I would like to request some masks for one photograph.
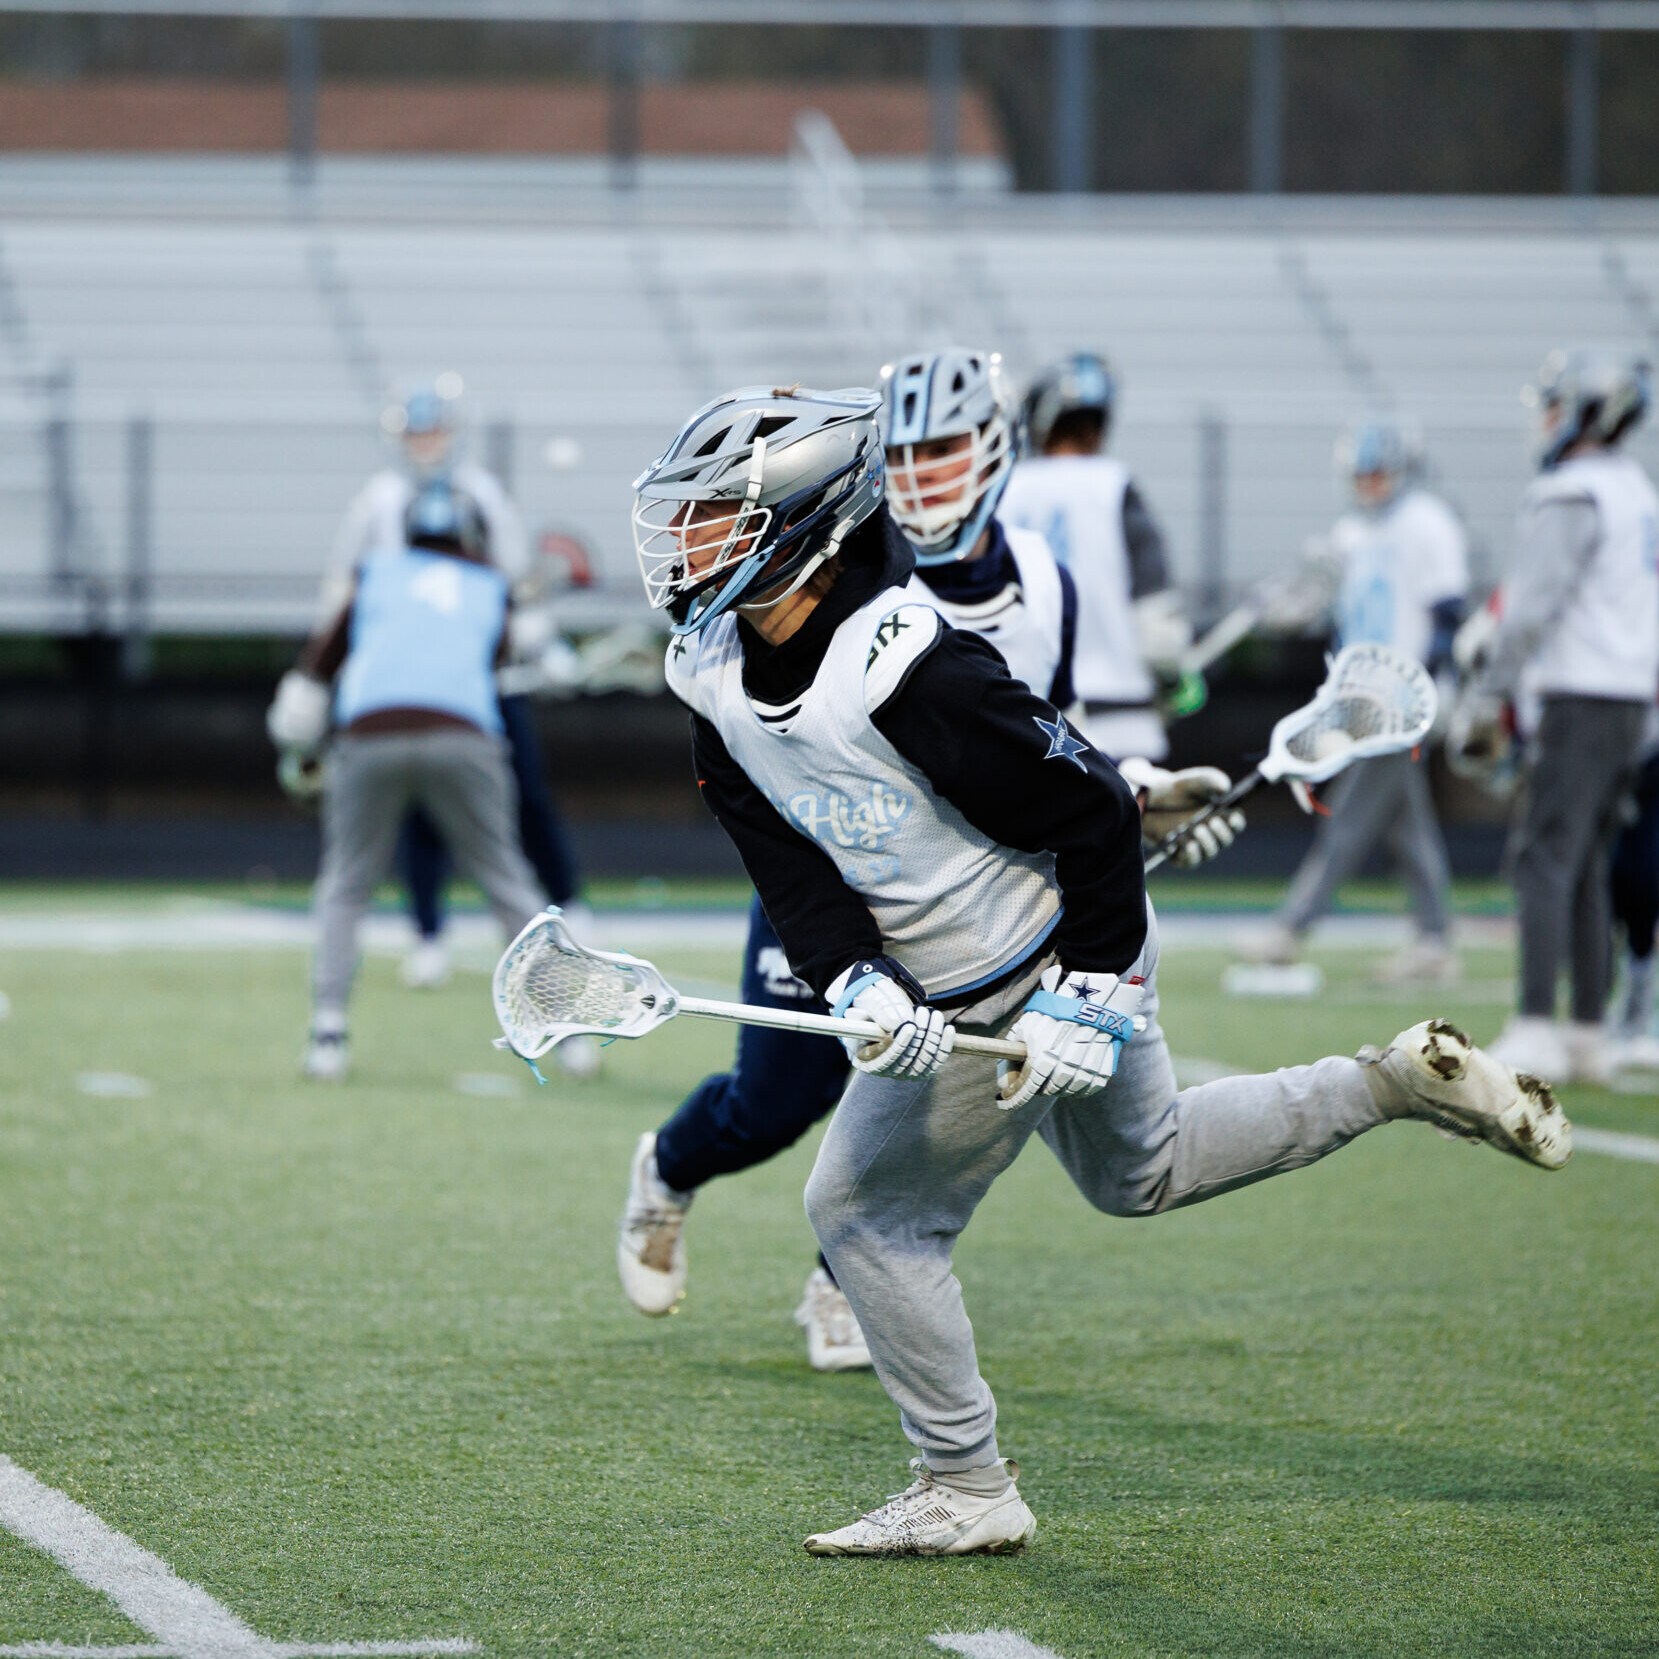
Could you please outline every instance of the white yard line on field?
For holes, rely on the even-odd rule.
[[[1573,1137],[1575,1151],[1604,1155],[1627,1160],[1654,1163],[1659,1163],[1659,1138],[1587,1128],[1575,1125]]]
[[[52,1557],[78,1580],[108,1597],[132,1623],[158,1640],[155,1645],[116,1645],[73,1648],[54,1643],[29,1643],[0,1647],[3,1659],[307,1659],[311,1656],[340,1655],[369,1656],[463,1654],[475,1651],[474,1644],[463,1639],[405,1642],[280,1643],[264,1638],[197,1586],[179,1577],[164,1561],[107,1525],[100,1518],[0,1454],[0,1526]]]
[[[1018,1632],[993,1628],[977,1633],[941,1633],[932,1635],[929,1640],[943,1650],[964,1655],[966,1659],[1062,1659],[1052,1649],[1035,1643]]]

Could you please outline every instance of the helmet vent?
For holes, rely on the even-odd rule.
[[[730,432],[730,427],[720,430],[708,437],[700,447],[694,452],[695,456],[701,457],[716,453],[724,444]]]
[[[756,425],[753,436],[758,439],[768,438],[774,433],[792,424],[792,417],[784,416],[763,417]]]

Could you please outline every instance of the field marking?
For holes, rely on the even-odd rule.
[[[312,1644],[302,1643],[271,1643],[269,1648],[283,1659],[397,1659],[401,1656],[467,1655],[477,1652],[477,1644],[465,1639],[440,1639],[428,1641],[349,1642]],[[163,1644],[121,1644],[77,1646],[54,1642],[33,1642],[0,1646],[0,1659],[182,1659],[182,1654]]]
[[[1053,1649],[1035,1643],[1016,1631],[993,1628],[977,1633],[936,1633],[928,1639],[941,1649],[963,1655],[968,1659],[1062,1659]]]
[[[464,1639],[400,1642],[280,1643],[264,1638],[199,1587],[179,1577],[163,1560],[107,1525],[96,1515],[0,1454],[0,1526],[52,1557],[78,1580],[108,1597],[132,1623],[157,1640],[157,1644],[69,1647],[55,1643],[26,1643],[0,1647],[4,1659],[308,1659],[312,1656],[369,1656],[463,1654],[476,1651],[475,1644]]]
[[[1646,1136],[1593,1129],[1575,1125],[1573,1133],[1574,1150],[1609,1156],[1632,1161],[1659,1163],[1659,1139]]]

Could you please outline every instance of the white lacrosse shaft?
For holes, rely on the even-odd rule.
[[[693,998],[680,997],[677,1006],[677,1013],[777,1029],[872,1041],[891,1035],[873,1021]],[[982,1054],[1023,1063],[1027,1053],[1022,1043],[954,1031],[952,1051]]]
[[[1331,661],[1326,680],[1313,700],[1275,723],[1267,756],[1248,776],[1164,838],[1144,864],[1149,873],[1167,861],[1198,826],[1236,807],[1261,784],[1290,780],[1306,785],[1326,782],[1358,760],[1412,749],[1427,739],[1439,700],[1433,681],[1421,663],[1382,644],[1364,643],[1346,647]]]

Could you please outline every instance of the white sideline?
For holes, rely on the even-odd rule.
[[[70,1647],[55,1643],[29,1643],[0,1647],[5,1659],[305,1659],[314,1655],[426,1655],[471,1653],[475,1644],[460,1638],[418,1642],[301,1644],[275,1642],[262,1637],[199,1587],[180,1578],[164,1561],[107,1525],[100,1518],[0,1454],[0,1526],[52,1557],[78,1580],[108,1597],[131,1622],[158,1640],[156,1644]]]
[[[1015,1631],[994,1628],[976,1633],[936,1633],[928,1639],[941,1649],[963,1655],[968,1659],[1062,1659],[1051,1649],[1037,1644]]]
[[[1659,1163],[1659,1139],[1639,1135],[1599,1130],[1575,1125],[1573,1135],[1574,1151],[1594,1153],[1634,1161]]]
[[[271,1643],[269,1648],[284,1659],[395,1659],[399,1656],[432,1656],[472,1654],[478,1650],[476,1644],[466,1639],[442,1639],[427,1641],[353,1642],[311,1644],[299,1643]],[[0,1646],[0,1659],[182,1659],[179,1653],[164,1644],[95,1645],[77,1646],[54,1642],[33,1642]]]

